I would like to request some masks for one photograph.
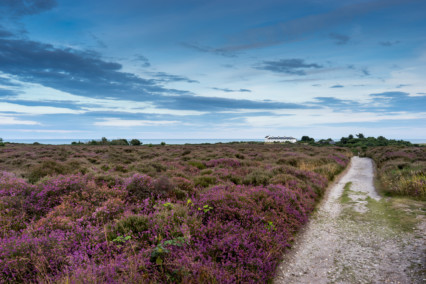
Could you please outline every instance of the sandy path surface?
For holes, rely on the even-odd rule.
[[[375,200],[380,200],[373,184],[373,165],[371,160],[367,158],[352,157],[350,169],[331,187],[323,202],[304,231],[300,235],[292,250],[286,257],[278,269],[278,275],[274,283],[426,283],[425,279],[420,270],[425,267],[425,234],[417,229],[412,233],[397,233],[389,226],[382,222],[377,224],[366,221],[355,220],[348,215],[345,210],[351,210],[357,214],[367,214],[369,210],[366,205],[369,197]],[[344,186],[348,181],[352,183],[349,195],[351,202],[343,204],[340,198],[344,190]]]

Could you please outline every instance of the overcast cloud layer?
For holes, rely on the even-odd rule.
[[[28,138],[131,138],[149,139],[186,138],[204,138],[261,139],[266,135],[311,136],[318,138],[338,138],[352,133],[401,139],[426,138],[426,36],[425,1],[408,0],[368,1],[241,1],[126,1],[40,0],[0,0],[0,136],[5,139]]]

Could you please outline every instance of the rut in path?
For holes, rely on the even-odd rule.
[[[376,193],[373,183],[374,174],[372,161],[367,158],[353,157],[349,169],[339,181],[329,189],[329,193],[308,225],[295,244],[292,250],[279,267],[275,283],[424,283],[420,270],[425,267],[425,258],[424,254],[425,242],[425,233],[398,233],[390,226],[382,222],[376,223],[367,219],[375,220],[375,216],[370,217],[371,213],[366,205],[370,202],[380,202],[380,196]],[[351,181],[349,197],[351,201],[343,205],[340,198],[344,190],[345,185]],[[357,220],[352,218],[350,214],[345,214],[348,210],[366,218]]]

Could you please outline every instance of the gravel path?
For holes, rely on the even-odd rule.
[[[381,199],[374,189],[373,180],[374,175],[372,161],[367,158],[353,157],[348,171],[331,187],[322,204],[294,245],[292,251],[287,255],[278,269],[278,275],[274,282],[279,283],[426,283],[424,278],[425,256],[425,233],[419,229],[409,233],[397,231],[385,222],[377,222],[361,219],[352,219],[353,213],[362,216],[369,216],[367,205],[369,198],[379,201]],[[350,202],[344,203],[339,199],[347,182],[352,182],[349,194]]]

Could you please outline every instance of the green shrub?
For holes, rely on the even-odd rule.
[[[114,226],[109,228],[107,235],[108,240],[111,241],[115,239],[119,236],[129,235],[133,234],[134,235],[138,235],[138,234],[148,230],[150,224],[148,216],[142,215],[130,215],[118,221]]]
[[[206,165],[203,163],[202,162],[193,160],[194,161],[189,161],[188,164],[192,166],[197,167],[197,168],[203,170],[201,169],[206,169]]]
[[[199,176],[194,179],[194,184],[197,188],[199,186],[205,188],[216,183],[216,177],[212,176]]]
[[[45,160],[40,164],[35,166],[31,169],[29,174],[28,179],[30,183],[35,183],[45,176],[52,176],[60,174],[64,174],[67,173],[66,167],[62,164],[53,160]]]
[[[269,184],[270,176],[264,172],[260,171],[255,171],[244,177],[243,182],[244,185],[252,185],[256,186],[261,185],[265,185],[265,186]]]

